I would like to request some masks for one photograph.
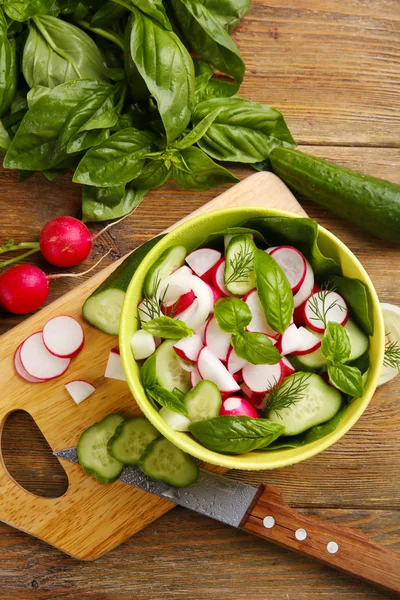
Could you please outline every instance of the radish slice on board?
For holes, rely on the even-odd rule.
[[[258,393],[254,392],[243,382],[240,387],[241,387],[243,393],[252,405],[256,410],[261,410],[265,407],[266,403],[266,399],[267,397],[265,393]]]
[[[301,252],[292,246],[280,246],[271,250],[270,254],[282,269],[288,280],[294,295],[300,288],[305,279],[307,267],[305,258]]]
[[[258,393],[266,392],[274,387],[281,380],[282,372],[282,368],[280,363],[273,365],[268,365],[264,364],[260,365],[254,365],[249,363],[242,369],[244,383],[249,387],[251,391]]]
[[[227,289],[225,285],[224,277],[225,265],[226,261],[223,257],[217,264],[214,268],[212,272],[212,283],[215,288],[219,294],[223,297],[227,297],[231,296]]]
[[[21,345],[17,349],[14,355],[14,366],[15,370],[19,376],[27,382],[32,383],[44,383],[46,380],[36,378],[30,375],[24,368],[22,364],[20,354]]]
[[[227,392],[231,393],[240,390],[240,388],[233,377],[222,363],[211,351],[206,345],[200,352],[197,363],[197,367],[202,378],[209,380],[216,384],[221,392]]]
[[[195,387],[201,380],[202,382],[202,378],[197,368],[196,366],[190,374],[190,379],[192,387]]]
[[[191,290],[179,296],[177,300],[170,302],[165,302],[162,306],[162,310],[165,315],[170,316],[175,316],[180,314],[192,305],[196,298],[193,291]]]
[[[183,338],[176,343],[173,347],[177,355],[183,359],[187,361],[196,362],[200,351],[203,347],[203,343],[199,335],[194,334],[189,337]]]
[[[65,373],[71,361],[71,358],[59,358],[49,352],[44,344],[43,339],[42,332],[36,332],[26,339],[22,344],[20,348],[20,356],[22,365],[29,375],[38,379],[47,380],[53,379]]]
[[[42,332],[44,345],[50,353],[60,358],[70,358],[76,355],[83,348],[84,342],[84,332],[79,322],[73,317],[66,315],[62,315],[51,318],[45,325]]]
[[[255,409],[250,402],[238,396],[231,396],[223,401],[220,411],[219,416],[247,416],[253,418],[258,418],[258,414]]]
[[[132,352],[135,360],[142,360],[147,358],[152,355],[155,351],[156,347],[155,339],[149,332],[142,330],[137,330],[132,336],[130,342]]]
[[[86,381],[82,380],[75,380],[65,384],[65,387],[68,392],[77,405],[89,397],[95,391],[95,387],[90,383]]]
[[[233,348],[231,346],[228,352],[227,363],[227,368],[229,372],[233,375],[239,371],[247,364],[246,360],[240,357],[238,357]]]
[[[231,344],[231,333],[225,332],[220,329],[216,320],[214,317],[209,319],[205,332],[205,344],[211,351],[216,357],[223,361],[227,361],[228,354]]]
[[[295,309],[308,299],[311,295],[313,291],[314,281],[314,275],[313,270],[309,262],[306,259],[306,272],[304,280],[298,292],[294,296],[294,307]]]
[[[182,369],[186,371],[191,373],[193,371],[197,369],[196,364],[196,363],[189,361],[186,360],[177,355],[177,360]]]
[[[292,354],[297,355],[303,355],[311,353],[320,348],[322,343],[322,339],[302,326],[298,328],[299,339],[300,341],[298,349],[292,352]]]
[[[296,369],[292,366],[290,362],[286,356],[283,356],[280,362],[281,364],[282,371],[282,375],[284,378],[294,373]]]
[[[347,322],[349,314],[345,300],[336,292],[322,290],[317,293],[312,295],[306,302],[304,312],[306,325],[313,330],[320,333],[324,333],[326,326],[324,325],[330,322],[335,322],[343,325]]]
[[[111,349],[108,360],[106,370],[104,376],[106,378],[114,379],[124,381],[126,381],[126,377],[123,369],[118,349]]]
[[[190,253],[185,260],[194,273],[199,277],[204,278],[205,281],[211,281],[211,270],[221,258],[221,253],[215,249],[209,248],[200,248]]]
[[[278,332],[274,331],[268,324],[266,320],[262,306],[256,289],[252,289],[243,299],[249,307],[252,314],[252,319],[248,326],[247,325],[247,330],[251,332],[257,332],[264,333],[269,336],[274,337],[279,336]]]

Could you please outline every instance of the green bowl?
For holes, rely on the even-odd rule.
[[[167,235],[150,251],[137,270],[128,288],[122,310],[120,333],[120,349],[122,362],[130,389],[138,405],[145,415],[164,436],[187,453],[205,462],[230,468],[249,470],[257,470],[272,469],[291,465],[311,457],[328,448],[341,438],[358,420],[368,405],[375,391],[383,360],[384,346],[384,323],[377,295],[369,276],[352,252],[337,238],[323,227],[319,227],[319,245],[323,253],[340,263],[345,276],[359,279],[368,287],[371,299],[374,324],[374,334],[370,341],[371,366],[364,395],[350,404],[341,423],[336,430],[321,439],[302,447],[264,452],[260,451],[239,455],[226,455],[206,449],[188,434],[174,431],[168,426],[149,402],[141,383],[139,366],[134,359],[130,347],[131,336],[138,327],[137,306],[142,297],[142,288],[145,276],[149,268],[170,245],[182,244],[190,251],[200,244],[210,233],[236,226],[248,219],[269,216],[298,217],[288,212],[258,207],[238,207],[209,212],[185,222]]]

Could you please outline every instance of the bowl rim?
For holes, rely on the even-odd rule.
[[[164,248],[170,239],[196,224],[227,212],[236,214],[259,211],[259,217],[268,216],[280,216],[294,218],[302,218],[302,216],[286,211],[265,206],[238,206],[224,208],[207,212],[186,220],[169,231],[150,251],[142,261],[132,278],[127,289],[122,309],[119,335],[121,358],[127,381],[134,400],[140,409],[161,434],[190,455],[207,463],[232,469],[249,470],[268,470],[292,465],[312,457],[332,446],[351,429],[365,411],[375,393],[380,373],[378,362],[382,365],[384,353],[384,323],[379,301],[374,285],[364,267],[350,249],[336,236],[317,222],[318,229],[356,265],[363,277],[371,298],[370,308],[373,313],[374,323],[373,337],[379,338],[378,352],[374,372],[369,376],[368,393],[363,395],[361,403],[348,420],[328,435],[307,445],[296,448],[295,456],[285,457],[286,449],[276,450],[275,453],[282,453],[282,459],[275,458],[273,464],[269,464],[268,456],[272,458],[272,453],[251,452],[239,455],[230,455],[211,451],[185,433],[173,431],[154,410],[146,396],[139,378],[129,368],[129,359],[133,359],[131,352],[128,320],[131,312],[131,297],[135,292],[135,282],[141,275],[147,263],[146,271],[157,256],[160,245]],[[194,441],[196,445],[195,449],[191,448]],[[260,460],[265,454],[265,461]]]

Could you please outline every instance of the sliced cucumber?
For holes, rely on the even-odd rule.
[[[221,394],[217,386],[213,382],[206,380],[199,382],[185,397],[184,402],[190,421],[195,422],[217,417],[221,408],[222,403]]]
[[[357,326],[353,320],[349,319],[344,327],[350,339],[351,347],[351,352],[347,363],[355,360],[364,354],[368,350],[369,346],[369,340],[362,330]]]
[[[178,246],[173,246],[167,249],[151,267],[146,275],[143,287],[144,294],[148,297],[153,297],[156,293],[159,282],[175,271],[184,264],[187,253],[186,247],[177,245]]]
[[[176,341],[172,340],[165,340],[159,347],[154,354],[147,359],[143,366],[141,375],[144,387],[150,387],[156,383],[165,389],[171,392],[176,388],[184,393],[188,392],[191,387],[190,380],[190,372],[184,370],[178,361],[177,355],[173,347]]]
[[[175,487],[185,487],[191,485],[197,480],[199,473],[199,468],[195,461],[187,454],[170,442],[164,438],[159,438],[150,443],[147,447],[139,462],[139,466],[143,472],[153,479],[163,481]]]
[[[138,417],[122,422],[117,428],[114,434],[108,442],[107,448],[110,455],[123,464],[137,465],[142,454],[149,443],[161,435],[154,426],[144,417]]]
[[[306,382],[306,387],[302,393],[302,397],[290,406],[277,412],[273,410],[269,411],[267,418],[276,423],[283,425],[286,428],[282,435],[288,436],[297,435],[310,428],[330,420],[338,411],[342,402],[342,397],[339,391],[326,383],[319,375],[298,372],[286,378],[284,385],[289,385],[298,378],[306,376],[308,378]]]
[[[237,235],[229,243],[226,250],[226,261],[224,275],[225,286],[232,295],[243,296],[255,287],[254,262],[254,258],[256,246],[253,240],[247,235]]]
[[[189,427],[191,422],[186,416],[179,413],[173,411],[163,406],[159,412],[160,416],[162,417],[165,422],[172,430],[176,431],[185,432],[189,431]]]
[[[98,480],[103,483],[111,483],[118,478],[123,468],[123,463],[117,460],[108,453],[107,446],[110,439],[114,434],[116,429],[125,419],[119,414],[112,414],[85,430],[80,437],[77,447],[78,462],[86,472],[92,475]]]
[[[291,355],[288,357],[293,367],[298,371],[304,371],[313,372],[319,370],[327,365],[327,360],[325,356],[324,356],[320,347],[313,352],[307,354],[301,355]],[[313,332],[314,334],[322,339],[323,335]]]

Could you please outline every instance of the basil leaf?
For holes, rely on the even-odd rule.
[[[351,351],[351,346],[350,339],[344,327],[338,323],[333,322],[329,322],[325,331],[321,348],[322,352],[329,362],[330,361],[336,363],[346,362],[350,355]]]
[[[225,332],[240,332],[245,329],[252,319],[252,314],[247,304],[242,300],[233,297],[231,298],[220,298],[216,303],[214,307],[214,316],[220,329]]]
[[[151,387],[147,388],[145,386],[145,391],[148,396],[158,404],[173,411],[188,417],[186,408],[182,401],[178,396],[173,393],[168,391],[157,384],[156,384]]]
[[[194,102],[194,70],[192,60],[188,52],[176,34],[163,28],[153,20],[134,8],[128,25],[127,33],[131,58],[138,71],[156,102],[165,130],[168,145],[174,141],[186,128],[190,120]]]
[[[264,364],[269,364],[273,365],[279,362],[282,357],[268,336],[262,333],[252,332],[245,332],[241,333],[234,333],[232,336],[232,345],[236,354],[240,357],[255,365]]]
[[[131,3],[134,7],[139,8],[141,12],[150,17],[160,24],[164,29],[172,31],[172,28],[164,8],[162,0],[128,0],[128,3]]]
[[[332,282],[337,292],[344,298],[352,313],[352,316],[367,336],[373,335],[373,317],[372,304],[368,289],[359,279],[351,279],[346,277],[332,276]]]
[[[0,117],[9,109],[15,97],[17,84],[17,71],[16,50],[15,39],[8,39],[8,33],[7,22],[1,9],[0,10]]]
[[[193,335],[193,330],[188,327],[182,320],[175,320],[167,316],[163,316],[154,318],[142,324],[143,329],[154,336],[156,336],[168,339],[178,340]]]
[[[4,127],[1,121],[0,122],[0,155],[4,155],[6,152],[9,146],[11,141],[9,135],[7,131]]]
[[[138,188],[154,189],[163,185],[169,178],[172,170],[166,167],[163,161],[152,160],[148,160],[145,164],[141,172],[139,177],[135,178],[131,183],[133,187]]]
[[[361,373],[357,368],[342,364],[328,364],[328,374],[332,384],[345,393],[357,398],[363,395],[364,389],[363,381]]]
[[[70,80],[81,79],[106,80],[106,75],[101,54],[98,47],[90,37],[78,27],[55,17],[43,15],[34,17],[30,24],[28,37],[24,48],[22,62],[22,71],[29,86],[41,85],[52,88]]]
[[[267,158],[272,150],[277,146],[293,147],[295,143],[281,113],[274,108],[247,100],[237,96],[229,98],[215,98],[200,103],[196,108],[192,118],[194,125],[216,108],[221,107],[221,111],[205,135],[199,142],[199,146],[213,158],[217,160],[247,163],[256,163]]]
[[[193,61],[194,65],[194,69],[196,80],[200,77],[205,77],[206,81],[210,80],[213,76],[214,72],[214,70],[209,63],[203,60],[199,59],[194,59]]]
[[[129,186],[124,191],[124,186],[119,186],[107,188],[100,188],[88,186],[84,186],[82,193],[82,204],[83,222],[105,221],[119,218],[131,212],[138,207],[148,191],[147,189],[135,189]],[[118,203],[115,202],[118,194],[120,194],[122,188],[123,193]]]
[[[115,133],[106,141],[87,152],[77,167],[73,177],[73,182],[100,187],[108,187],[127,183],[140,173],[145,163],[145,157],[150,151],[155,139],[154,134],[137,130],[132,127]]]
[[[41,14],[46,14],[50,9],[54,3],[54,0],[4,0],[3,4],[5,13],[12,19],[16,21],[23,22],[36,15]]]
[[[236,183],[238,180],[231,172],[217,164],[201,150],[195,147],[191,147],[181,151],[180,155],[183,160],[183,164],[188,168],[189,172],[174,165],[172,169],[172,177],[178,185],[185,189],[199,191],[206,190],[219,185],[227,183]]]
[[[241,20],[246,14],[250,8],[251,4],[251,0],[203,0],[203,3],[223,27],[230,33],[238,26]]]
[[[201,121],[188,133],[181,139],[173,143],[171,147],[180,150],[188,149],[199,141],[204,135],[221,110],[221,108],[214,110]]]
[[[226,98],[234,96],[239,91],[240,85],[238,84],[234,84],[214,79],[207,81],[201,80],[200,78],[196,78],[196,85],[195,94],[196,104],[199,104],[204,101],[214,98]]]
[[[236,454],[241,454],[249,452],[262,446],[264,447],[273,442],[284,430],[283,426],[265,419],[242,416],[223,416],[192,423],[189,427],[190,433],[208,449],[218,452]]]
[[[269,254],[261,250],[257,249],[255,252],[254,267],[257,291],[261,302],[266,319],[269,325],[276,331],[283,334],[289,325],[293,314],[294,306],[293,296],[290,285],[284,273],[281,268]]]
[[[224,28],[209,9],[202,3],[195,0],[172,0],[172,6],[174,10],[174,14],[191,48],[198,54],[202,56],[217,69],[232,76],[238,83],[242,82],[245,70],[245,66],[235,43]]]
[[[47,86],[36,85],[31,88],[27,94],[26,99],[28,107],[28,108],[32,108],[38,100],[47,95],[51,92],[51,88],[45,87]]]
[[[174,395],[178,397],[182,403],[185,397],[185,393],[180,390],[179,388],[175,387],[172,392]]]
[[[128,9],[123,6],[119,5],[114,2],[110,0],[105,2],[95,13],[92,18],[90,23],[91,27],[96,28],[107,28],[119,21],[128,13]]]

